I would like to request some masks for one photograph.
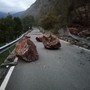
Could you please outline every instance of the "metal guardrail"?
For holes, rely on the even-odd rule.
[[[27,32],[25,33],[15,40],[1,47],[0,48],[0,54],[7,50],[7,48],[8,48],[14,44],[24,36]]]
[[[4,90],[5,87],[5,88],[8,82],[8,80],[7,79],[9,79],[11,74],[12,74],[12,72],[17,64],[17,60],[19,59],[16,57],[12,63],[12,61],[7,61],[6,59],[0,66],[0,90]],[[0,47],[0,54],[7,50],[7,49],[11,48],[13,45],[15,45],[16,42],[19,41],[19,40],[30,32],[30,31],[28,31],[23,34],[18,38],[17,39],[1,47]],[[8,72],[8,73],[7,73]],[[6,74],[7,74],[7,75]],[[4,79],[5,78],[5,79]]]

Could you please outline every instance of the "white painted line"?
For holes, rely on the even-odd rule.
[[[10,77],[12,73],[12,71],[13,71],[15,66],[12,66],[6,76],[2,84],[1,85],[0,90],[5,90],[6,87]]]
[[[85,48],[74,45],[75,46],[86,51],[90,52],[90,50]]]
[[[1,85],[0,90],[5,90],[6,87],[11,75],[15,67],[16,66],[12,66],[9,70],[4,80]],[[14,61],[16,62],[18,60],[17,56]]]
[[[63,40],[60,39],[60,41],[66,43],[70,43]]]
[[[73,46],[77,47],[86,51],[90,52],[90,50],[79,46],[73,44]],[[65,41],[60,39],[60,41],[65,43],[70,44],[69,42]]]

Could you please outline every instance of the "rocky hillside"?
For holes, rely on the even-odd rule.
[[[75,28],[77,29],[76,33],[75,30],[70,29],[70,31],[76,35],[85,36],[89,36],[90,38],[90,0],[36,0],[36,2],[29,8],[24,12],[23,16],[31,15],[35,17],[34,18],[38,21],[39,19],[39,21],[43,19],[44,19],[43,22],[43,23],[46,28],[46,24],[48,28],[51,24],[51,26],[56,26],[56,23],[53,24],[52,22],[58,22],[58,25],[57,26],[63,27],[61,26],[66,26],[66,25],[71,28]],[[54,18],[58,21],[52,21],[52,18],[50,17],[46,18],[48,17],[44,17],[49,15],[54,15]],[[42,25],[42,22],[41,23]]]
[[[71,19],[68,21],[75,20],[81,20],[80,24],[82,22],[84,21],[82,20],[87,21],[89,16],[90,16],[90,0],[36,0],[36,2],[29,7],[24,13],[23,16],[32,15],[36,18],[39,18],[44,16],[50,13],[51,14],[53,14],[64,17],[64,19]]]
[[[71,0],[36,0],[36,2],[29,8],[25,11],[24,16],[28,15],[32,15],[36,18],[38,18],[42,16],[47,14],[48,13],[58,13],[56,14],[60,13],[58,14],[64,14],[62,13],[64,10],[64,13],[68,13],[66,12],[69,5],[69,1]]]

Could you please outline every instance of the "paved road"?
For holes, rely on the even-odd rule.
[[[39,55],[39,60],[34,62],[28,63],[25,62],[21,60],[18,61],[18,65],[15,68],[13,72],[6,88],[6,90],[90,90],[90,52],[88,51],[86,51],[77,47],[61,41],[61,43],[62,47],[58,50],[48,50],[44,49],[43,44],[36,41],[35,38],[35,37],[40,35],[39,29],[38,31],[37,29],[33,31],[32,30],[31,34],[27,34],[31,36],[31,38],[34,42],[36,44]]]

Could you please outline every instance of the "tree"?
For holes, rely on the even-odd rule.
[[[12,40],[17,38],[22,32],[23,27],[22,26],[21,20],[17,17],[14,18],[9,14],[7,17],[3,18],[0,19],[0,39],[1,43],[3,43],[12,41]]]
[[[4,42],[8,42],[14,38],[12,37],[13,35],[12,36],[13,28],[14,24],[13,19],[11,15],[7,16],[6,18],[2,18],[0,21],[0,29],[3,35],[3,40]]]
[[[14,19],[14,35],[17,37],[21,34],[23,33],[23,28],[22,23],[19,17],[14,17],[13,21]]]
[[[24,31],[26,31],[30,28],[28,27],[32,28],[33,25],[34,27],[35,22],[34,17],[30,15],[31,16],[27,16],[22,19],[23,27],[24,27]]]
[[[57,23],[58,21],[56,16],[52,15],[48,14],[50,15],[46,15],[45,17],[41,18],[40,22],[39,22],[41,26],[42,27],[47,30],[50,29],[54,28],[54,27]]]

